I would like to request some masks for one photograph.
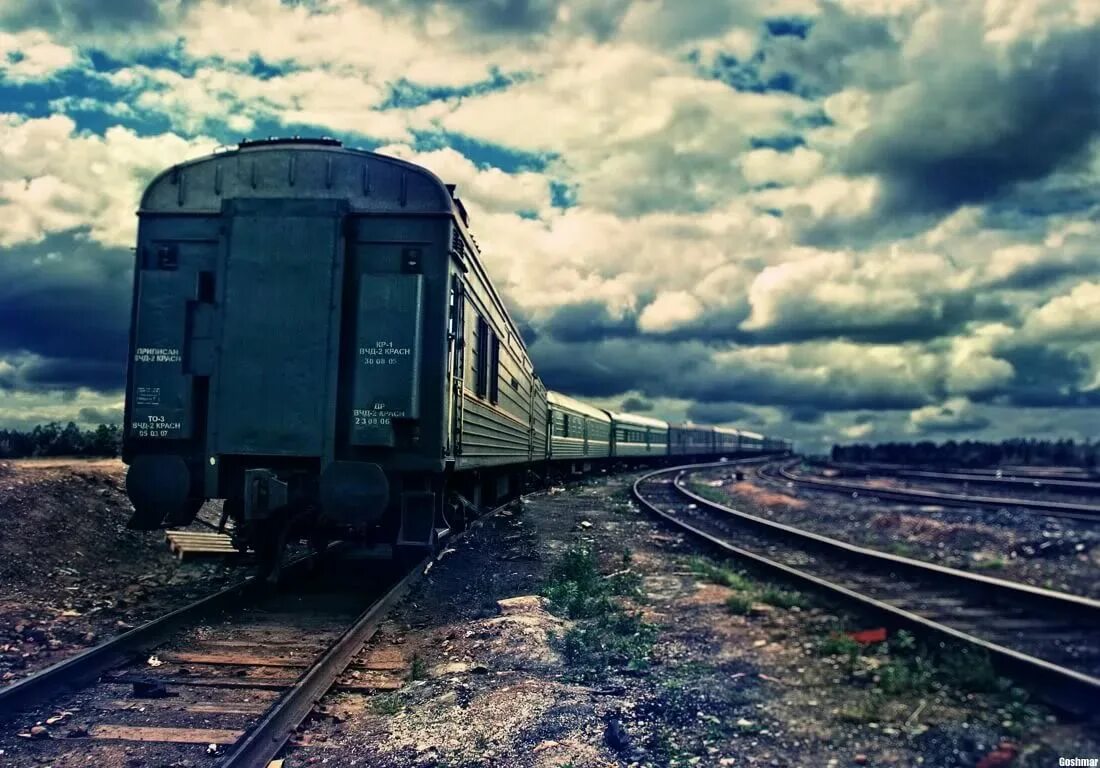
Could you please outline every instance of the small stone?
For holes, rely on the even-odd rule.
[[[31,738],[38,739],[46,739],[50,738],[50,732],[45,726],[37,725],[29,729],[29,731]]]
[[[497,605],[501,615],[511,615],[523,613],[531,613],[545,610],[546,598],[536,595],[526,595],[498,600]]]
[[[868,759],[867,755],[861,753],[854,756],[853,761],[856,765],[865,765],[868,763]]]
[[[614,751],[619,752],[629,749],[631,744],[630,738],[619,719],[613,717],[608,719],[607,725],[605,731],[605,739],[607,743]]]

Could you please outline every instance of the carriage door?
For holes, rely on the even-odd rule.
[[[585,456],[589,456],[589,419],[585,416],[582,420],[583,426],[583,451]]]

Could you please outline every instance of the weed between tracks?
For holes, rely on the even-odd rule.
[[[589,548],[575,547],[563,554],[553,567],[543,591],[552,612],[575,621],[575,625],[564,633],[552,636],[566,662],[572,666],[581,680],[590,680],[604,676],[609,669],[642,670],[648,665],[649,655],[657,634],[657,627],[642,620],[640,613],[628,609],[625,604],[629,600],[641,599],[640,576],[630,568],[630,552],[624,551],[622,558],[623,569],[607,575],[600,573],[595,555]]]
[[[897,631],[886,642],[863,644],[840,629],[838,620],[821,631],[815,650],[821,657],[831,657],[848,683],[860,689],[854,696],[850,696],[837,714],[842,721],[856,723],[889,722],[912,712],[914,702],[938,697],[968,698],[975,694],[988,694],[1006,734],[1017,735],[1034,726],[1040,720],[1040,711],[1030,704],[1028,694],[997,674],[987,653],[980,649],[958,644],[926,644],[904,630]],[[805,608],[811,603],[804,595],[757,583],[744,573],[715,563],[698,556],[688,563],[698,578],[735,590],[725,602],[729,611],[737,615],[748,615],[757,611],[756,605],[765,604],[781,608]]]
[[[738,615],[748,615],[752,610],[754,605],[761,604],[787,609],[796,608],[802,609],[811,606],[811,600],[801,592],[781,589],[773,585],[761,585],[742,572],[723,567],[701,557],[696,557],[689,562],[693,572],[698,578],[727,587],[735,591],[727,600],[726,605],[731,612]]]

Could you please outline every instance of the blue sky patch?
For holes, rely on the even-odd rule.
[[[765,28],[768,34],[773,37],[796,37],[800,39],[805,39],[812,28],[812,21],[804,18],[793,17],[769,19],[765,21]]]
[[[577,199],[578,189],[576,185],[572,185],[557,181],[551,181],[549,184],[552,205],[557,208],[566,209],[576,205]]]
[[[522,74],[505,75],[494,66],[488,79],[463,86],[426,86],[402,78],[390,84],[391,93],[379,109],[409,109],[425,105],[431,102],[484,94],[505,89],[525,78]]]
[[[554,156],[529,152],[481,141],[464,135],[442,131],[413,131],[414,139],[412,146],[417,152],[426,152],[449,147],[460,153],[482,168],[495,167],[509,173],[516,173],[526,171],[543,172]]]

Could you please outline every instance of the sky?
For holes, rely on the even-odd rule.
[[[0,427],[73,419],[83,426],[121,420],[137,200],[157,171],[248,136],[321,135],[423,164],[459,188],[491,276],[525,335],[536,369],[550,387],[604,406],[676,420],[729,424],[792,438],[809,453],[837,442],[1029,436],[1095,438],[1100,426],[1100,4],[1091,0],[349,0],[0,0]]]

